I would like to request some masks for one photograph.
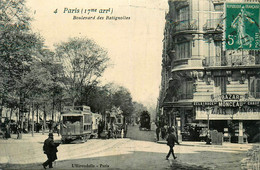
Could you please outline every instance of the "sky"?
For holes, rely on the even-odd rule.
[[[149,107],[155,107],[157,102],[161,78],[161,68],[163,40],[163,36],[165,21],[165,15],[168,9],[167,0],[27,0],[26,6],[30,9],[29,14],[34,18],[31,23],[33,31],[38,32],[45,40],[46,44],[50,49],[54,49],[53,45],[67,40],[71,37],[87,37],[93,40],[102,47],[108,51],[108,55],[110,59],[110,67],[105,71],[101,80],[102,84],[113,83],[126,87],[130,92],[134,101],[140,102]],[[106,16],[124,17],[125,18],[130,17],[130,19],[120,20],[106,20]],[[95,19],[89,20],[73,20],[73,16],[82,17],[95,17]],[[108,9],[107,13],[99,13],[101,9]],[[105,18],[102,20],[97,19],[98,15]],[[92,8],[90,13],[84,13],[85,9],[87,11]],[[57,9],[57,13],[53,12]],[[83,8],[83,14],[81,12]]]

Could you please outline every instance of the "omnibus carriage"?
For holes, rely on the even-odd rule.
[[[63,112],[62,110],[61,115],[61,122],[62,120],[61,129],[62,143],[69,143],[76,140],[80,140],[84,142],[91,136],[92,132],[92,114],[94,114],[90,111],[90,107],[86,106],[77,106],[75,107],[65,107]]]

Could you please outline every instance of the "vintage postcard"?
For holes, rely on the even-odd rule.
[[[260,0],[0,0],[0,169],[65,169],[130,170],[157,169],[218,170],[260,170],[260,35],[259,26],[260,18]]]

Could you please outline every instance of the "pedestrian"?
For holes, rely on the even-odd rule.
[[[159,137],[160,131],[159,125],[158,127],[157,125],[156,132],[157,141],[159,141]]]
[[[49,133],[49,137],[44,141],[43,150],[45,155],[46,154],[48,159],[42,164],[45,170],[48,165],[50,167],[48,168],[53,168],[52,163],[53,162],[57,159],[57,157],[56,153],[58,152],[57,148],[59,145],[58,143],[54,143],[53,134],[54,133]]]
[[[60,132],[60,123],[57,123],[56,127],[58,136],[59,136]]]
[[[124,129],[122,129],[121,132],[121,138],[125,137],[124,136]]]
[[[166,160],[168,160],[168,157],[169,159],[171,152],[172,154],[174,159],[178,158],[174,155],[174,151],[173,148],[176,142],[179,146],[179,143],[175,135],[174,134],[174,129],[170,129],[169,131],[169,135],[167,139],[167,144],[170,148],[170,149],[166,157]]]
[[[21,139],[20,138],[21,129],[20,126],[17,122],[16,131],[17,135],[17,139]]]
[[[10,128],[9,123],[6,123],[5,128],[5,139],[11,138],[10,132]]]
[[[162,139],[165,139],[166,135],[166,129],[163,125],[163,127],[161,127],[161,135]]]

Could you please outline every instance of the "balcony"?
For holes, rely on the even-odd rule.
[[[173,60],[172,60],[171,64],[172,68],[179,65],[187,65],[188,63],[189,58],[183,58],[185,59]]]
[[[181,31],[194,30],[198,30],[198,25],[197,20],[193,19],[194,20],[186,20],[175,22],[173,26],[173,30],[176,32]]]
[[[205,57],[204,61],[203,62],[203,66],[206,67],[223,66],[231,66],[229,67],[236,66],[252,66],[260,64],[259,57],[260,56],[250,55],[228,55],[224,56],[209,56]]]
[[[222,31],[223,29],[223,19],[221,18],[217,19],[208,19],[206,23],[203,27],[203,30],[206,31]]]

